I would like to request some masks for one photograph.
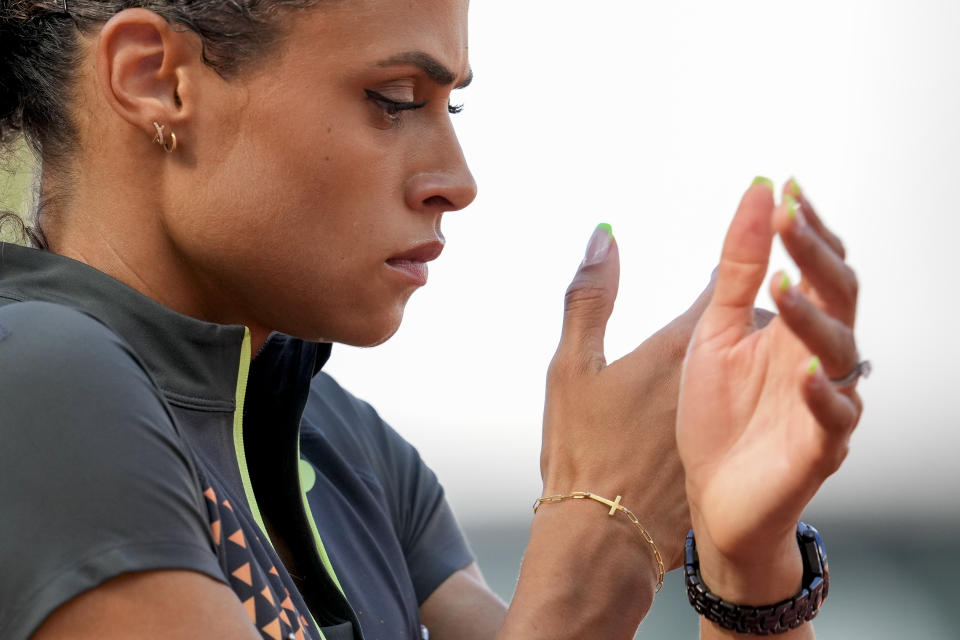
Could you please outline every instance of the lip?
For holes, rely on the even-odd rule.
[[[445,243],[439,240],[434,240],[416,246],[404,252],[391,257],[385,261],[388,267],[405,277],[418,287],[426,284],[428,276],[428,268],[426,263],[436,259],[442,253]]]

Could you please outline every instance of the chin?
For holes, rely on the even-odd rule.
[[[367,316],[362,321],[354,322],[326,336],[325,341],[334,342],[357,347],[373,347],[384,343],[396,333],[400,326],[403,315],[403,306],[391,313],[385,313],[375,319],[371,316]]]

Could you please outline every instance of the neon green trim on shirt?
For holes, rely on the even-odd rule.
[[[233,423],[233,437],[236,458],[247,502],[257,524],[271,546],[273,545],[258,506],[250,478],[245,455],[243,436],[243,411],[251,358],[251,338],[249,329],[245,327],[241,351],[235,399],[235,407]],[[345,594],[324,547],[311,511],[298,472],[298,483],[304,508],[312,531],[317,552],[326,571],[346,599]],[[308,608],[308,614],[321,639],[326,640],[323,631]],[[299,439],[297,445],[297,459],[300,460]]]
[[[302,476],[298,472],[298,480],[302,502],[313,536],[317,552],[325,569],[346,600],[346,596],[326,551],[314,519],[303,484]],[[302,464],[302,460],[300,456],[300,444],[298,438],[297,447],[297,454],[298,464]]]
[[[273,545],[258,506],[250,478],[246,460],[243,436],[243,410],[251,360],[251,337],[249,329],[245,327],[241,351],[235,398],[235,408],[233,422],[233,434],[235,454],[248,505],[260,530],[272,547]],[[318,551],[325,568],[343,595],[343,590],[330,562],[318,533],[301,485],[301,495]],[[322,630],[308,607],[308,614],[321,639],[326,640]],[[297,446],[297,457],[299,461],[299,440]]]
[[[243,435],[243,411],[251,358],[251,338],[249,329],[245,327],[241,351],[235,399],[235,408],[233,422],[233,435],[236,459],[249,508],[262,533],[272,546],[268,533],[257,503],[250,478],[245,453]]]

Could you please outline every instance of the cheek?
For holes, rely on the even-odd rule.
[[[412,289],[399,288],[385,277],[383,260],[403,248],[394,244],[403,237],[404,205],[401,155],[388,145],[376,144],[377,134],[331,121],[313,123],[308,128],[279,124],[270,130],[255,128],[239,131],[232,144],[201,160],[210,171],[193,171],[191,175],[205,174],[204,185],[190,191],[204,194],[204,201],[184,202],[181,210],[193,212],[174,221],[171,233],[186,254],[211,277],[216,287],[244,301],[244,306],[265,326],[304,338],[333,340],[358,345],[381,343],[396,331]]]

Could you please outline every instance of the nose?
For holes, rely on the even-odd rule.
[[[406,196],[407,204],[411,209],[428,213],[440,213],[459,210],[468,206],[477,196],[477,185],[467,165],[462,149],[451,128],[447,138],[442,145],[443,153],[433,155],[431,163],[435,168],[416,173],[406,183]]]

